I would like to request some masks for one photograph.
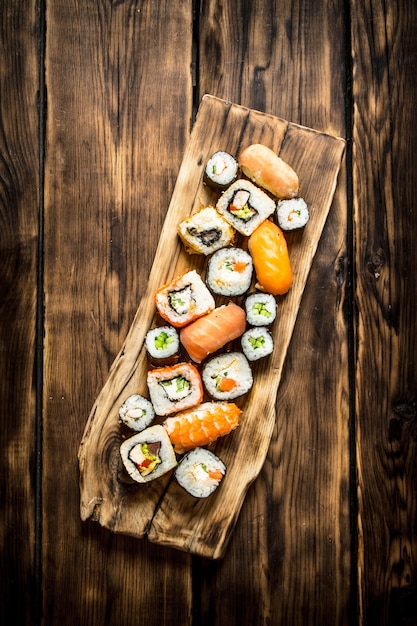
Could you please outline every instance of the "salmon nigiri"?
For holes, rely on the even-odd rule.
[[[218,307],[206,315],[198,319],[181,329],[180,336],[180,340],[192,360],[199,363],[207,356],[221,348],[227,343],[242,335],[246,327],[246,315],[243,309],[232,301],[229,304]]]
[[[238,426],[239,418],[241,411],[236,404],[228,402],[205,402],[192,409],[181,412],[174,416],[167,418],[163,424],[167,432],[176,453],[181,454],[194,448],[208,445],[220,437],[229,434]]]
[[[256,287],[263,291],[276,295],[282,295],[288,292],[292,284],[292,271],[286,241],[283,232],[276,224],[269,220],[266,220],[259,225],[249,238],[248,243],[248,247],[252,256],[258,283]]]

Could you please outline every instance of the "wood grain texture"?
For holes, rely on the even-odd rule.
[[[356,286],[357,332],[356,387],[357,441],[359,503],[359,541],[360,624],[402,625],[417,624],[417,510],[416,506],[417,464],[416,360],[417,348],[416,304],[417,296],[415,229],[415,199],[417,191],[417,179],[411,172],[417,171],[415,147],[417,137],[415,104],[417,93],[415,74],[417,59],[417,8],[415,3],[370,3],[354,2],[353,40],[354,74],[354,201],[357,279]]]
[[[39,194],[39,158],[37,105],[38,87],[38,75],[35,2],[23,2],[19,8],[11,3],[1,9],[0,22],[0,208],[0,402],[1,424],[0,487],[0,543],[1,549],[0,622],[25,624],[36,618],[36,598],[34,549],[35,537],[35,515],[37,459],[36,454],[36,371],[35,350],[36,340],[37,266]]]

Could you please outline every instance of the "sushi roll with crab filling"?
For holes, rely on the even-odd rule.
[[[146,398],[138,394],[133,394],[128,397],[120,407],[118,412],[119,416],[119,423],[133,431],[140,432],[150,425],[155,416],[155,412],[151,402]]]
[[[236,237],[236,232],[232,227],[218,212],[213,206],[202,207],[199,211],[198,211],[182,221],[178,227],[178,235],[183,242],[186,250],[190,254],[195,254],[208,255],[223,247],[233,244]]]
[[[275,201],[262,190],[251,182],[245,179],[239,179],[227,188],[220,197],[216,205],[217,209],[230,224],[240,233],[245,236],[250,236],[259,225],[262,222],[274,213],[276,206]]]
[[[234,296],[242,295],[247,292],[251,284],[253,269],[253,265],[252,256],[242,249],[233,247],[220,249],[212,255],[208,264],[206,276],[206,283],[210,290],[217,295]]]
[[[149,371],[147,377],[147,382],[151,401],[157,415],[164,416],[193,407],[201,402],[203,397],[203,389],[200,374],[197,368],[190,363],[180,363],[175,365],[158,368]]]
[[[176,329],[171,326],[167,325],[154,328],[149,330],[145,338],[145,346],[150,362],[154,365],[168,365],[173,364],[179,360],[179,335]]]
[[[183,327],[192,321],[213,310],[215,306],[215,302],[213,297],[196,270],[185,271],[185,272],[157,290],[154,297],[157,309],[162,318],[177,328]]]
[[[242,349],[246,357],[250,361],[255,361],[265,357],[272,353],[274,348],[273,341],[270,331],[265,327],[256,327],[251,329],[250,329],[243,334],[241,338],[241,343]]]
[[[198,498],[205,498],[212,494],[219,486],[226,472],[226,465],[212,452],[204,448],[196,448],[185,455],[178,465],[175,471],[175,477],[180,486],[192,496]]]
[[[289,231],[300,229],[304,227],[309,220],[309,209],[304,199],[300,197],[283,200],[279,200],[277,204],[276,214],[278,223],[282,230]]]
[[[148,428],[128,439],[123,442],[120,447],[120,453],[125,468],[131,478],[138,483],[145,483],[158,478],[177,466],[177,461],[176,456],[168,435],[163,426],[159,425],[155,425]]]
[[[208,394],[215,400],[231,400],[241,396],[249,392],[253,384],[253,377],[251,368],[245,355],[240,352],[231,352],[219,355],[212,358],[204,365],[202,372],[202,380]]]
[[[216,191],[222,191],[225,189],[236,180],[239,174],[239,166],[236,158],[227,152],[223,151],[216,151],[210,158],[207,163],[204,171],[203,180],[207,185]]]
[[[276,312],[277,306],[275,298],[272,294],[262,293],[252,293],[246,297],[244,304],[248,324],[252,326],[264,326],[271,325],[274,321],[276,317]]]

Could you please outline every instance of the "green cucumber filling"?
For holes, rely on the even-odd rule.
[[[256,337],[252,337],[252,336],[248,338],[248,340],[254,350],[255,349],[261,348],[264,346],[265,342],[265,338],[262,336]]]
[[[193,300],[193,294],[192,290],[191,285],[187,285],[181,289],[169,292],[168,297],[168,302],[171,307],[177,314],[181,315],[186,314],[190,310],[191,304]]]
[[[174,338],[164,331],[162,331],[155,337],[154,342],[155,348],[159,350],[165,350],[169,345],[173,343],[174,339]]]
[[[187,396],[190,391],[191,385],[190,381],[180,375],[169,380],[161,381],[158,383],[161,385],[170,401],[176,401]]]
[[[261,302],[258,302],[254,304],[253,309],[256,314],[261,315],[265,317],[270,318],[272,314],[270,312],[265,304]]]

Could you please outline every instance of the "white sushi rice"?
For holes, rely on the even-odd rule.
[[[243,352],[249,361],[254,361],[265,357],[272,353],[274,346],[272,336],[267,327],[256,327],[246,331],[241,338],[241,344]]]
[[[168,435],[163,426],[159,425],[151,426],[123,442],[120,447],[120,452],[123,463],[128,473],[132,479],[139,483],[144,483],[155,479],[161,476],[177,466],[177,461],[176,456]],[[143,446],[156,443],[160,444],[157,456],[158,461],[155,465],[154,469],[148,473],[144,470],[140,471],[140,467],[147,455],[145,447],[145,453]]]
[[[146,398],[138,394],[131,394],[124,402],[119,409],[119,420],[129,428],[134,431],[139,432],[148,427],[151,423],[155,416],[155,412],[152,403]]]
[[[218,487],[226,472],[226,466],[214,453],[204,448],[196,448],[185,455],[178,465],[175,471],[175,476],[179,484],[191,495],[198,498],[205,498],[212,494]]]
[[[251,182],[245,179],[238,179],[222,193],[216,205],[216,207],[226,220],[241,234],[246,236],[250,236],[260,223],[274,213],[276,205],[274,200],[258,187]]]
[[[247,296],[244,303],[248,324],[255,326],[266,326],[272,324],[275,320],[276,316],[277,304],[274,296],[271,294],[257,292]]]
[[[200,375],[197,369],[192,365],[188,363],[180,363],[170,367],[155,368],[149,371],[147,377],[147,382],[151,401],[157,415],[163,416],[193,407],[201,401],[202,395],[202,383]]]
[[[146,335],[145,340],[145,346],[147,351],[151,358],[156,359],[166,359],[176,354],[179,349],[179,336],[177,331],[174,327],[166,325],[150,329]]]
[[[228,247],[217,251],[213,255],[210,259],[207,267],[206,280],[207,285],[212,292],[218,295],[233,296],[241,295],[247,292],[251,284],[253,269],[253,263],[251,255],[242,249],[233,247]]]
[[[193,254],[202,254],[206,256],[225,246],[232,244],[235,240],[236,236],[236,232],[233,228],[219,213],[213,206],[208,206],[203,208],[181,222],[178,228],[178,234],[183,242],[188,253]]]
[[[204,182],[213,188],[218,191],[224,189],[235,181],[238,175],[239,167],[237,160],[230,154],[224,151],[217,151],[208,160],[204,173]]]
[[[248,392],[252,388],[253,382],[253,377],[251,369],[247,359],[243,353],[235,351],[236,352],[225,353],[210,359],[203,368],[202,373],[202,380],[208,394],[213,398],[217,400],[231,400],[241,396]]]
[[[163,318],[169,320],[170,323],[177,328],[187,324],[192,320],[209,312],[215,308],[215,302],[213,296],[196,270],[190,270],[174,280],[163,288],[157,291],[155,295],[155,303],[158,310]]]
[[[291,230],[296,230],[304,227],[309,220],[309,209],[304,199],[300,197],[278,201],[277,206],[276,213],[278,224],[282,230],[290,231]]]

